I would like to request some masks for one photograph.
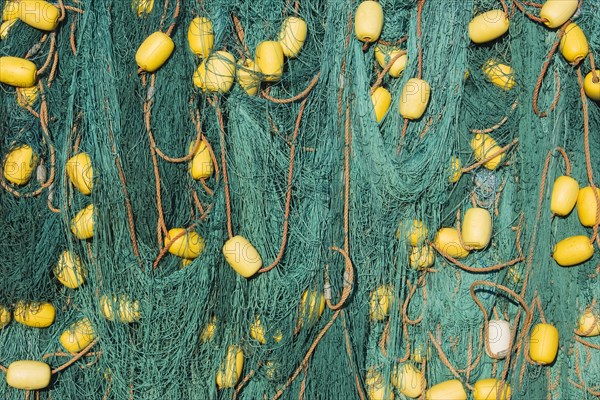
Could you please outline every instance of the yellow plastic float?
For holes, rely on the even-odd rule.
[[[402,116],[404,118],[411,120],[416,120],[422,117],[426,109],[429,102],[431,90],[428,82],[424,80],[415,78],[411,78],[406,83],[402,91],[399,104],[399,112]]]
[[[391,378],[392,385],[402,394],[410,398],[418,398],[422,393],[427,384],[427,380],[421,371],[417,370],[412,364],[407,363],[400,366],[397,366],[393,372]]]
[[[541,323],[536,325],[535,325],[531,332],[529,342],[529,355],[532,360],[538,364],[543,365],[551,364],[555,359],[558,351],[559,341],[559,334],[557,329],[553,325]]]
[[[78,212],[72,219],[70,224],[70,228],[73,234],[79,239],[83,240],[92,238],[94,234],[94,205],[90,204],[83,209]]]
[[[355,33],[358,40],[367,43],[372,43],[378,40],[382,30],[383,24],[383,11],[379,2],[367,0],[360,3],[356,10],[354,22],[355,22]]]
[[[596,70],[596,74],[595,78],[593,71],[587,74],[584,80],[584,90],[586,94],[591,100],[596,101],[600,101],[600,70]]]
[[[554,246],[553,257],[558,264],[562,266],[574,266],[582,263],[590,259],[594,253],[594,245],[590,242],[590,238],[586,236],[572,236],[559,242]]]
[[[90,320],[86,317],[74,323],[62,333],[59,339],[62,346],[70,353],[78,353],[90,344],[95,338],[95,333]]]
[[[22,186],[28,183],[37,165],[38,158],[31,147],[27,143],[12,150],[6,157],[3,168],[4,170],[4,178],[11,183],[15,185]]]
[[[542,7],[540,13],[540,18],[547,20],[543,23],[550,28],[558,28],[570,19],[576,11],[578,6],[578,0],[547,0]]]
[[[49,365],[43,362],[30,360],[19,360],[11,363],[8,367],[6,373],[6,381],[8,385],[16,389],[27,390],[38,390],[46,388],[49,384],[51,379],[51,369]]]
[[[66,164],[66,171],[69,178],[75,187],[84,195],[90,195],[93,187],[93,168],[89,154],[85,152],[81,152],[68,160]]]
[[[398,229],[396,233],[396,238],[400,240],[403,236],[409,245],[413,246],[418,246],[422,245],[427,238],[428,232],[428,228],[424,225],[422,221],[418,220],[414,220],[411,222],[406,222],[409,226],[404,231],[403,222],[400,223]]]
[[[4,7],[2,13],[2,21],[12,21],[19,18],[19,9],[18,2],[14,0],[6,0],[4,3]]]
[[[20,87],[16,89],[17,99],[17,103],[22,107],[33,106],[37,100],[39,95],[39,91],[37,86],[33,86],[28,88],[20,88]]]
[[[551,211],[556,215],[564,217],[570,214],[576,204],[579,192],[579,183],[574,179],[568,176],[560,176],[555,180],[551,198]]]
[[[463,222],[461,226],[461,233],[463,242],[465,246],[470,247],[476,250],[481,250],[488,246],[491,239],[492,231],[492,219],[490,213],[485,209],[476,207],[467,210],[464,216]]]
[[[467,400],[467,395],[462,384],[459,380],[453,379],[455,380],[449,380],[435,385],[428,389],[426,393],[426,400]]]
[[[500,63],[494,60],[489,60],[484,64],[482,68],[484,75],[491,83],[500,88],[507,91],[512,89],[516,84],[514,70],[508,65]]]
[[[501,10],[491,10],[478,15],[471,20],[468,28],[469,32],[469,36],[473,42],[479,44],[488,42],[496,39],[502,36],[508,31],[510,23],[505,13]]]
[[[195,259],[205,250],[205,242],[203,238],[194,231],[186,232],[185,228],[174,228],[169,230],[164,239],[164,245],[166,246],[177,236],[183,233],[183,235],[174,240],[174,241],[169,247],[168,251],[172,254],[185,259]]]
[[[371,101],[372,101],[375,114],[375,118],[378,123],[383,119],[387,112],[391,103],[391,95],[388,90],[382,87],[377,87],[371,96]]]
[[[303,326],[305,322],[310,326],[314,325],[320,318],[324,312],[325,304],[325,299],[323,294],[315,290],[310,290],[308,289],[303,292],[299,308],[299,326]]]
[[[245,238],[239,235],[231,238],[224,245],[222,251],[227,262],[237,273],[246,278],[253,276],[262,266],[262,258],[254,246]]]
[[[283,49],[280,43],[276,41],[263,41],[257,45],[255,53],[255,61],[263,75],[263,80],[267,82],[275,82],[281,79],[283,73],[284,55]]]
[[[154,5],[154,0],[137,0],[137,4],[134,3],[136,10],[137,16],[141,18],[145,14],[150,14],[153,9]]]
[[[37,72],[37,66],[32,62],[23,58],[4,56],[0,58],[0,82],[12,86],[17,87],[28,88],[34,86],[36,82]]]
[[[17,21],[17,19],[11,19],[13,20],[8,20],[0,23],[0,40],[3,40],[7,38],[11,28]]]
[[[394,302],[393,287],[389,285],[381,285],[375,290],[371,293],[370,298],[370,316],[372,321],[381,321],[385,319],[389,313],[389,309],[390,309]]]
[[[237,81],[240,86],[248,95],[253,96],[257,94],[260,86],[260,77],[262,73],[259,67],[254,61],[250,59],[246,59],[245,61],[238,61],[237,69],[236,73]]]
[[[18,11],[19,19],[28,25],[43,31],[53,31],[57,28],[61,14],[59,8],[46,1],[36,0],[20,0],[18,3]]]
[[[454,228],[441,228],[437,233],[435,238],[434,243],[439,250],[440,250],[442,254],[448,256],[458,259],[467,257],[469,255],[469,251],[464,248],[460,243],[459,234],[458,230]]]
[[[114,295],[110,296],[104,295],[100,297],[100,304],[102,313],[105,318],[110,321],[115,321],[115,313],[113,304],[117,306],[117,316],[120,323],[131,323],[139,321],[141,314],[138,301],[129,299],[128,297],[123,295],[118,298]]]
[[[563,36],[561,39],[559,49],[564,58],[570,63],[576,64],[584,60],[589,52],[589,46],[584,31],[575,23],[571,23],[567,27]]]
[[[302,18],[296,17],[288,17],[283,21],[279,35],[278,40],[281,45],[283,52],[286,57],[293,58],[297,57],[302,48],[307,36],[307,24]]]
[[[450,165],[450,174],[448,180],[451,183],[455,183],[459,181],[462,176],[462,164],[461,159],[455,156],[452,156]]]
[[[2,329],[8,325],[10,323],[11,319],[11,314],[10,310],[0,305],[0,329]]]
[[[597,207],[597,203],[596,196],[591,186],[587,186],[579,190],[577,201],[577,211],[580,222],[583,226],[590,227],[594,226],[596,222]],[[598,199],[600,199],[600,188],[596,187],[596,194],[598,195]]]
[[[205,69],[204,76],[204,82],[205,90],[212,92],[225,93],[229,91],[233,85],[235,76],[235,71],[236,67],[235,58],[231,53],[224,51],[217,51],[212,53],[211,53],[203,64]]]
[[[375,367],[371,367],[367,372],[365,380],[365,384],[367,389],[367,395],[369,400],[394,400],[394,394],[393,390],[388,383],[385,382],[383,376]]]
[[[473,400],[506,400],[510,399],[511,393],[511,385],[505,382],[502,386],[500,380],[492,378],[478,380],[474,385]]]
[[[205,343],[210,341],[213,339],[217,329],[217,320],[216,316],[212,316],[210,321],[209,322],[203,329],[200,335],[200,339],[202,343]]]
[[[381,45],[376,45],[374,51],[375,57],[377,61],[381,68],[385,68],[387,65],[393,58],[398,57],[393,63],[388,71],[389,76],[394,78],[398,78],[405,69],[407,65],[408,59],[406,52],[398,48],[394,47],[390,47]],[[398,56],[401,52],[405,53],[399,56]]]
[[[413,247],[410,254],[409,259],[410,266],[414,269],[420,269],[418,270],[426,269],[432,266],[435,260],[435,251],[432,247],[427,245],[425,245],[418,247]]]
[[[13,314],[15,321],[24,325],[37,328],[45,328],[51,326],[55,319],[56,312],[54,307],[51,303],[45,302],[32,302],[28,303],[21,301],[16,304]]]
[[[53,273],[62,284],[67,287],[73,289],[77,288],[85,282],[87,275],[87,271],[82,264],[81,259],[77,255],[72,253],[69,251],[64,251],[59,257],[57,264],[53,269]]]
[[[579,336],[593,337],[600,335],[600,315],[593,313],[589,308],[581,315],[578,321],[578,328],[576,332]]]
[[[481,161],[495,154],[501,150],[496,141],[488,134],[476,134],[471,141],[470,145],[473,151],[476,161]],[[504,153],[502,153],[497,155],[483,164],[484,167],[490,170],[495,170],[502,162],[504,158]]]
[[[235,345],[229,345],[225,359],[216,374],[216,384],[219,389],[229,388],[233,388],[239,379],[243,370],[244,360],[244,356],[240,347]]]
[[[162,32],[157,31],[148,36],[140,46],[137,51],[135,57],[138,66],[144,71],[152,73],[159,69],[169,58],[174,50],[175,46],[173,41],[169,36]]]
[[[207,58],[213,50],[214,44],[214,38],[213,25],[211,20],[205,17],[196,17],[191,22],[187,33],[188,43],[192,52],[202,58]]]
[[[205,140],[201,140],[195,153],[193,158],[189,163],[188,168],[191,175],[194,180],[207,179],[211,177],[214,171],[214,166],[209,149]],[[188,151],[189,155],[193,151],[195,142],[191,142]]]

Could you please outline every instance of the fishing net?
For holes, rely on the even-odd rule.
[[[584,0],[572,18],[586,34],[591,54],[574,67],[555,49],[566,28],[548,29],[538,19],[540,4],[514,0],[379,0],[385,18],[379,44],[363,44],[353,32],[357,1],[167,0],[102,1],[60,0],[61,21],[56,31],[45,33],[17,20],[0,43],[0,55],[27,58],[38,66],[38,99],[25,106],[13,86],[0,85],[0,153],[4,160],[12,150],[27,143],[39,157],[31,180],[19,187],[0,177],[0,304],[16,316],[21,302],[52,303],[57,313],[53,325],[39,329],[13,321],[0,330],[0,364],[3,371],[16,360],[42,360],[53,368],[51,384],[42,390],[17,390],[0,379],[0,397],[7,399],[232,399],[387,399],[408,397],[390,384],[399,367],[408,364],[424,374],[423,389],[457,378],[469,394],[479,379],[496,378],[512,388],[513,398],[548,399],[591,399],[600,396],[600,341],[574,334],[580,314],[591,309],[598,316],[599,274],[597,227],[582,227],[575,210],[565,219],[551,214],[550,199],[555,178],[569,173],[583,187],[599,182],[600,108],[582,92],[583,78],[595,68],[593,56],[600,57],[600,2]],[[215,50],[227,50],[238,59],[253,59],[259,42],[277,39],[283,19],[294,15],[306,21],[308,34],[298,58],[287,58],[281,81],[262,85],[255,97],[235,85],[228,94],[201,91],[191,83],[201,60],[188,48],[187,29],[198,15],[212,20]],[[433,242],[439,228],[460,225],[467,210],[476,206],[489,211],[494,229],[490,246],[459,260],[436,252],[434,265],[422,269],[410,267],[411,247],[406,240],[415,219],[428,229],[425,242]],[[236,234],[248,239],[263,259],[263,269],[247,280],[233,270],[222,255],[223,243]],[[467,25],[474,16],[503,6],[510,18],[509,33],[482,46],[470,42]],[[159,70],[151,74],[137,69],[136,50],[156,30],[170,35],[176,50]],[[556,362],[538,366],[528,355],[530,332],[542,321],[556,326],[560,339]],[[559,267],[552,257],[554,244],[575,234],[590,237],[597,254],[574,268]],[[397,112],[405,83],[419,76],[431,85],[431,97],[424,116],[412,122]],[[205,250],[187,265],[168,251],[171,228],[183,228],[204,238]],[[63,286],[52,271],[65,249],[78,256],[88,275],[77,290]],[[88,152],[93,168],[93,189],[88,197],[77,190],[67,175],[66,161],[80,152]],[[503,360],[490,358],[485,344],[491,318],[511,323],[511,349]],[[63,349],[58,338],[74,321],[89,318],[96,339],[73,355]],[[505,157],[497,169],[486,169],[469,144],[474,136],[485,133],[494,138]],[[243,371],[233,387],[219,389],[215,381],[231,345],[243,351]],[[409,60],[403,73],[394,79],[375,60],[376,45],[405,49]],[[196,148],[206,142],[214,170],[210,178],[195,181],[189,174],[190,143]],[[516,85],[508,91],[491,83],[483,67],[490,61],[512,66]],[[72,233],[71,220],[90,203],[94,206],[93,238],[81,241]],[[382,122],[376,122],[370,92],[379,85],[390,91],[392,102]],[[461,160],[464,172],[458,183],[451,182],[453,156]],[[373,317],[373,298],[385,298],[381,318]],[[121,315],[124,300],[140,319]],[[319,310],[323,295],[327,301],[321,316]],[[107,307],[112,309],[112,321],[105,317]],[[387,393],[374,393],[379,384]]]

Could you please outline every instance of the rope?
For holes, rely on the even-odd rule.
[[[301,92],[293,97],[282,99],[275,98],[270,96],[267,90],[262,90],[261,95],[266,99],[277,104],[287,104],[292,103],[301,99],[305,98],[317,84],[321,74],[320,70],[311,80],[306,88]]]
[[[96,338],[95,340],[91,342],[91,343],[78,353],[74,355],[71,359],[60,366],[52,370],[53,375],[67,368],[74,363],[84,356],[97,342],[98,344],[98,339]]]
[[[482,165],[493,159],[499,155],[504,153],[513,146],[517,144],[519,141],[519,139],[514,139],[511,143],[503,147],[497,151],[486,157],[476,163],[471,165],[471,166],[463,168],[461,172],[466,173],[478,168]]]
[[[330,250],[339,252],[345,258],[345,267],[343,288],[341,297],[338,303],[334,304],[331,301],[330,296],[326,295],[325,298],[327,306],[334,311],[341,309],[344,305],[352,292],[354,281],[354,272],[351,260],[347,252],[343,249],[336,247],[331,247]],[[331,286],[329,282],[328,265],[326,263],[325,274],[325,293],[330,293]]]
[[[384,68],[378,75],[376,80],[370,90],[370,95],[372,95],[375,91],[381,84],[385,75],[391,68],[396,60],[397,60],[402,56],[406,54],[407,52],[403,50],[403,51],[398,52],[395,56],[391,58]]]
[[[471,129],[470,132],[476,134],[490,133],[493,132],[503,126],[508,120],[513,111],[517,108],[518,102],[518,100],[519,99],[515,100],[511,107],[511,112],[507,115],[499,122],[495,125],[489,128],[483,129]]]
[[[225,201],[226,209],[227,225],[227,229],[228,235],[230,239],[234,236],[232,227],[231,202],[227,172],[226,151],[225,130],[222,113],[218,103],[218,99],[215,94],[214,103],[218,118],[220,130],[221,161],[224,184]]]

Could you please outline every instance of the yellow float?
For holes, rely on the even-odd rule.
[[[49,365],[43,362],[30,360],[13,361],[8,367],[6,371],[6,381],[8,385],[16,389],[27,390],[40,390],[45,388],[50,384],[51,376],[51,369]]]
[[[38,99],[39,91],[37,86],[33,86],[28,88],[17,88],[16,91],[17,99],[17,103],[22,107],[33,106]]]
[[[366,376],[365,383],[367,390],[367,395],[369,400],[394,400],[394,394],[393,390],[388,383],[385,382],[383,376],[375,367],[371,367],[367,372]]]
[[[186,232],[185,228],[174,228],[169,230],[164,239],[164,246],[166,247],[175,237],[180,236],[170,244],[168,251],[172,254],[185,259],[195,259],[205,250],[205,242],[203,238],[194,231]]]
[[[432,247],[427,245],[425,245],[418,247],[413,247],[410,254],[409,259],[410,266],[414,269],[420,269],[418,270],[426,269],[432,266],[435,260],[435,251]]]
[[[462,164],[461,159],[455,156],[452,156],[450,166],[451,164],[450,170],[450,174],[448,179],[450,183],[455,183],[459,181],[462,176]]]
[[[418,370],[411,364],[406,363],[401,366],[397,366],[391,376],[391,384],[401,393],[410,398],[418,398],[422,393],[427,384],[427,380],[422,372]]]
[[[286,57],[293,58],[297,57],[302,48],[307,36],[307,24],[302,18],[296,17],[288,17],[283,21],[279,35],[278,40],[281,45],[283,52]]]
[[[257,45],[255,53],[255,61],[263,75],[263,80],[266,82],[275,82],[280,80],[283,73],[284,53],[281,44],[275,41],[263,41]]]
[[[231,53],[224,51],[218,51],[211,53],[203,64],[205,69],[204,76],[204,82],[205,90],[210,92],[227,93],[232,87],[234,82],[236,65],[235,62],[235,58]]]
[[[354,19],[355,25],[355,33],[358,40],[367,43],[372,43],[378,40],[382,30],[383,24],[383,11],[379,2],[367,0],[360,3],[356,10]]]
[[[229,388],[233,388],[239,379],[243,370],[244,356],[240,347],[235,345],[229,345],[226,356],[216,375],[216,382],[219,389]]]
[[[583,226],[590,227],[594,226],[596,222],[597,210],[597,201],[600,201],[600,188],[596,187],[596,194],[594,194],[594,191],[590,185],[579,190],[577,201],[577,211],[580,222]]]
[[[207,179],[211,177],[214,171],[213,161],[207,144],[203,138],[200,142],[192,159],[188,165],[188,169],[193,179],[198,180]],[[194,149],[195,142],[191,142],[188,150],[188,154],[191,154]]]
[[[18,3],[18,11],[19,19],[28,25],[43,31],[53,31],[57,28],[61,14],[59,8],[46,1],[36,0],[20,0]]]
[[[60,342],[67,352],[74,353],[78,353],[90,344],[95,338],[95,333],[90,321],[87,317],[74,323],[62,333],[59,339]]]
[[[388,71],[389,76],[394,78],[398,78],[405,69],[407,65],[408,59],[406,52],[400,49],[393,47],[389,47],[381,45],[376,45],[374,51],[375,57],[377,61],[381,68],[385,68],[392,59],[396,58]],[[405,54],[398,55],[402,53]]]
[[[90,195],[93,187],[93,168],[91,164],[91,160],[89,154],[85,152],[81,152],[68,160],[66,164],[66,171],[69,178],[75,187],[84,195]]]
[[[475,158],[478,162],[498,153],[501,149],[497,144],[497,143],[489,134],[476,134],[470,142],[470,145],[473,151]],[[504,153],[500,153],[483,164],[484,167],[490,170],[494,170],[501,164],[504,159]]]
[[[92,238],[94,234],[94,205],[90,204],[83,209],[78,212],[72,219],[70,225],[71,232],[79,239],[84,240]]]
[[[571,23],[567,27],[563,36],[561,39],[559,49],[567,62],[575,64],[580,62],[586,57],[589,52],[589,45],[583,30],[575,23]]]
[[[83,265],[79,256],[68,251],[64,251],[59,257],[58,262],[53,269],[54,274],[61,283],[62,284],[67,287],[73,289],[77,288],[85,282],[87,275],[87,271]]]
[[[10,323],[11,319],[11,314],[10,310],[0,305],[0,329],[2,329],[8,325]]]
[[[28,183],[37,165],[38,158],[31,147],[27,143],[12,150],[6,157],[3,168],[4,170],[4,178],[11,183],[15,185],[22,186]]]
[[[488,42],[496,39],[502,36],[508,31],[510,23],[505,13],[501,10],[491,10],[478,15],[470,21],[468,29],[469,31],[469,36],[473,42],[479,44]]]
[[[556,359],[559,343],[559,334],[557,329],[551,324],[540,323],[534,326],[531,332],[529,342],[529,355],[532,360],[538,364],[543,365],[551,364]]]
[[[254,61],[250,59],[246,59],[244,62],[240,61],[238,62],[236,75],[238,83],[240,86],[248,95],[253,96],[257,94],[260,86],[260,77],[262,73],[259,67]]]
[[[596,70],[596,75],[592,72],[587,74],[584,80],[584,90],[586,94],[591,100],[596,101],[600,101],[600,70]]]
[[[391,95],[388,90],[382,87],[377,87],[371,96],[371,101],[372,101],[375,114],[375,118],[378,123],[383,119],[387,112],[391,103]]]
[[[574,266],[582,263],[590,259],[594,253],[594,245],[587,236],[572,236],[559,242],[554,246],[553,257],[558,264],[562,266]]]
[[[24,325],[37,328],[45,328],[51,326],[55,319],[56,312],[53,305],[47,302],[32,302],[28,303],[21,301],[16,304],[13,314],[15,321]]]
[[[37,74],[37,66],[32,62],[23,58],[4,56],[0,58],[0,82],[8,85],[16,87],[29,88],[35,85]]]
[[[207,58],[213,50],[214,44],[214,40],[213,25],[211,20],[205,17],[196,17],[191,22],[187,33],[188,43],[192,52],[202,58]]]
[[[224,244],[222,251],[227,262],[237,273],[246,278],[253,276],[262,266],[262,258],[256,249],[248,240],[243,237],[238,235],[231,238]]]
[[[578,327],[576,333],[581,336],[591,337],[600,335],[600,316],[592,312],[592,310],[588,309],[580,316],[578,323]]]
[[[485,209],[476,207],[468,209],[464,215],[461,233],[463,242],[466,246],[477,250],[481,250],[488,246],[492,235],[492,219],[490,213]]]
[[[393,287],[389,285],[381,285],[375,290],[371,293],[370,298],[370,316],[372,321],[381,321],[385,319],[389,313],[389,309],[390,309],[394,302]]]
[[[305,322],[310,326],[314,325],[320,318],[324,312],[325,304],[325,299],[323,294],[315,290],[310,290],[308,289],[303,292],[299,308],[299,326],[303,326]]]
[[[467,257],[469,255],[469,251],[464,248],[460,243],[459,234],[458,230],[454,228],[441,228],[437,233],[435,238],[434,243],[443,255],[452,257],[458,259]]]
[[[500,63],[494,60],[490,60],[483,65],[482,69],[485,76],[491,83],[500,88],[507,91],[512,89],[516,84],[514,70],[508,65]]]
[[[137,51],[135,57],[138,66],[144,71],[152,73],[158,70],[169,58],[174,50],[175,46],[173,41],[169,36],[164,33],[157,31],[148,36],[140,46]]]
[[[555,180],[551,198],[551,211],[556,215],[563,217],[569,215],[575,206],[576,204],[579,192],[579,183],[574,179],[568,176],[560,176]]]
[[[399,112],[402,117],[411,120],[416,120],[422,117],[426,109],[429,102],[431,90],[428,82],[424,80],[415,78],[411,78],[406,83],[402,91],[399,103]]]
[[[428,389],[426,393],[426,400],[467,400],[467,395],[462,384],[459,380],[453,379],[455,380],[449,380],[435,385]]]
[[[511,395],[511,387],[507,382],[502,383],[499,379],[491,378],[478,380],[474,385],[473,400],[509,400]]]
[[[576,11],[578,6],[578,0],[547,0],[542,7],[540,13],[540,18],[545,19],[544,24],[550,28],[558,28],[570,19]]]

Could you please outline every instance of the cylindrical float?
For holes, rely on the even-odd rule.
[[[410,254],[409,259],[410,266],[414,269],[419,269],[421,270],[426,269],[432,266],[435,260],[435,251],[432,247],[427,245],[413,247]]]
[[[244,356],[240,347],[235,345],[230,345],[227,350],[227,354],[216,375],[216,382],[219,389],[229,388],[233,388],[239,379],[243,370]]]
[[[551,198],[551,211],[556,215],[565,217],[570,214],[576,204],[579,191],[579,185],[576,180],[568,176],[560,176],[555,180]]]
[[[375,118],[378,123],[383,119],[387,112],[391,103],[391,95],[388,90],[382,87],[377,87],[371,96],[371,101],[372,101],[375,114]]]
[[[23,58],[4,56],[0,58],[0,82],[12,86],[26,88],[34,86],[36,82],[37,72],[37,66],[32,62]]]
[[[576,333],[581,336],[591,337],[600,335],[600,316],[588,309],[581,315],[578,321],[578,328]]]
[[[396,58],[388,71],[389,76],[394,78],[398,78],[403,71],[405,70],[408,60],[406,52],[400,49],[393,47],[389,47],[381,45],[377,45],[374,51],[376,59],[381,68],[385,68],[392,59]],[[405,54],[398,55],[403,52]]]
[[[590,185],[579,190],[577,201],[577,211],[580,222],[583,226],[589,227],[593,227],[596,223],[597,209],[597,201],[600,201],[600,188],[596,187],[596,191],[597,197],[594,193],[594,190]]]
[[[394,301],[393,288],[389,285],[381,285],[375,290],[371,293],[370,298],[370,316],[372,321],[381,321],[385,319],[389,313],[389,311]]]
[[[10,151],[5,160],[3,168],[4,169],[3,173],[6,180],[15,185],[22,186],[28,183],[37,165],[38,158],[31,147],[26,144],[24,144]]]
[[[586,57],[589,51],[589,46],[584,31],[575,23],[571,23],[567,27],[563,36],[561,39],[559,48],[564,58],[570,63],[579,63]]]
[[[245,61],[238,61],[236,75],[238,83],[240,86],[248,95],[253,96],[257,94],[261,83],[260,78],[262,72],[258,66],[254,61],[250,59],[246,59]]]
[[[511,393],[511,386],[506,382],[502,383],[499,379],[492,378],[478,380],[474,385],[473,400],[506,400],[510,399]]]
[[[459,181],[462,176],[462,163],[460,159],[461,158],[455,157],[457,156],[452,156],[450,164],[450,173],[448,179],[449,183],[455,183]]]
[[[303,326],[305,323],[309,326],[314,325],[320,318],[324,312],[325,302],[324,294],[315,290],[306,289],[303,293],[299,307],[299,326]]]
[[[33,86],[28,88],[22,88],[20,87],[16,89],[17,103],[22,107],[33,106],[37,100],[39,95],[39,90],[37,86]]]
[[[484,208],[469,208],[464,215],[463,222],[461,226],[462,239],[465,246],[478,250],[484,249],[490,243],[492,232],[492,219],[490,213]]]
[[[577,9],[578,5],[578,0],[547,0],[542,7],[540,11],[540,18],[545,19],[544,24],[550,28],[558,28],[571,18]]]
[[[262,266],[262,258],[254,246],[245,238],[239,235],[237,235],[229,239],[224,245],[222,249],[223,254],[227,262],[237,273],[246,278],[253,276]]]
[[[533,327],[530,335],[529,344],[529,357],[535,362],[541,365],[551,364],[555,359],[557,354],[559,343],[559,334],[557,329],[551,324],[539,323]]]
[[[383,11],[379,2],[367,0],[360,3],[356,10],[354,22],[355,22],[355,33],[359,41],[368,43],[372,43],[378,40],[382,30],[383,24]]]
[[[462,247],[459,237],[459,233],[457,229],[453,228],[441,228],[437,233],[435,238],[434,243],[439,250],[440,250],[442,254],[448,256],[458,259],[467,257],[469,255],[469,251]]]
[[[275,82],[281,79],[283,73],[284,55],[283,50],[280,43],[275,41],[263,41],[257,45],[255,53],[255,61],[263,75],[263,80],[267,82]]]
[[[516,83],[514,71],[509,65],[503,64],[498,62],[494,60],[489,60],[483,65],[482,69],[485,76],[491,83],[500,88],[504,90],[510,90],[514,87]]]
[[[17,3],[19,7],[19,19],[28,25],[43,31],[53,31],[57,28],[61,14],[59,8],[46,1],[36,0],[21,0]]]
[[[169,230],[168,234],[164,237],[164,245],[166,246],[170,244],[168,251],[172,254],[185,259],[195,259],[205,250],[205,242],[203,238],[194,231],[186,232],[185,228],[174,228]],[[172,240],[179,235],[179,237],[171,243]]]
[[[489,349],[491,354],[489,354],[492,358],[501,359],[505,358],[508,352],[510,346],[511,328],[509,322],[501,319],[490,320],[488,324],[488,331],[487,338]]]
[[[421,371],[417,369],[411,364],[406,363],[398,367],[397,365],[391,377],[391,382],[394,387],[404,395],[411,398],[418,398],[422,393],[423,389],[428,385],[425,377]]]
[[[508,31],[510,23],[505,13],[501,10],[491,10],[478,15],[471,20],[469,24],[469,36],[474,43],[485,43],[496,39],[502,36]]]
[[[594,245],[587,236],[573,236],[562,240],[554,246],[553,257],[558,264],[565,267],[578,265],[590,259],[594,253]]]
[[[399,103],[399,112],[403,118],[414,120],[421,118],[425,111],[429,102],[431,89],[429,83],[423,79],[411,78],[406,83],[402,91]]]
[[[154,72],[160,68],[168,59],[171,55],[175,46],[173,40],[163,32],[157,31],[148,36],[140,46],[137,51],[135,57],[138,66],[143,70],[147,72]]]
[[[53,272],[56,277],[65,287],[73,289],[77,288],[85,282],[87,275],[87,271],[83,265],[79,256],[69,251],[64,251],[59,257],[58,261],[53,270]]]
[[[293,58],[297,57],[302,48],[307,36],[307,24],[302,18],[296,17],[288,17],[283,21],[279,35],[278,40],[281,45],[283,52],[286,57]]]
[[[8,385],[16,389],[27,390],[40,390],[45,388],[49,385],[51,378],[51,369],[49,365],[43,362],[30,360],[13,361],[8,367],[6,373],[6,381]]]
[[[235,58],[231,53],[224,51],[215,51],[209,56],[204,64],[206,69],[204,76],[204,84],[207,91],[214,92],[225,93],[229,91],[233,85],[235,74]]]
[[[207,179],[211,177],[214,171],[214,165],[208,146],[204,139],[199,141],[200,142],[192,159],[188,165],[188,169],[193,179],[196,180]],[[191,142],[187,153],[190,154],[194,149],[195,142]]]
[[[188,43],[192,52],[203,58],[207,58],[212,51],[214,46],[214,37],[212,21],[205,17],[196,17],[191,22],[187,33]]]
[[[367,391],[367,395],[369,400],[394,400],[394,394],[393,390],[390,386],[385,380],[384,377],[379,370],[375,367],[371,367],[367,372],[365,379],[365,384]]]
[[[89,319],[86,317],[74,323],[62,333],[59,339],[62,346],[70,353],[78,353],[90,344],[95,338],[94,330]]]
[[[82,194],[87,195],[91,194],[93,183],[93,168],[89,154],[85,152],[81,152],[68,160],[66,164],[66,171],[69,178],[73,184]]]
[[[467,400],[467,395],[462,384],[459,380],[453,379],[455,380],[449,380],[435,385],[429,389],[426,393],[426,400]]]
[[[5,327],[10,323],[11,319],[11,313],[9,309],[1,305],[0,306],[0,329],[4,328]]]
[[[83,240],[92,238],[94,234],[94,205],[90,204],[83,209],[78,212],[72,219],[70,225],[71,230],[74,235],[79,239]]]
[[[51,303],[45,302],[32,302],[28,303],[21,301],[15,305],[13,313],[15,321],[24,325],[37,328],[45,328],[51,326],[55,319],[56,312],[54,307]]]
[[[591,100],[596,101],[600,101],[600,69],[597,68],[595,77],[593,72],[589,72],[586,76],[584,80],[584,90],[586,94]]]
[[[487,134],[476,134],[471,141],[470,145],[477,161],[481,161],[498,153],[501,149],[493,138]],[[487,161],[482,165],[489,170],[495,170],[500,165],[504,158],[504,153],[500,153]]]

